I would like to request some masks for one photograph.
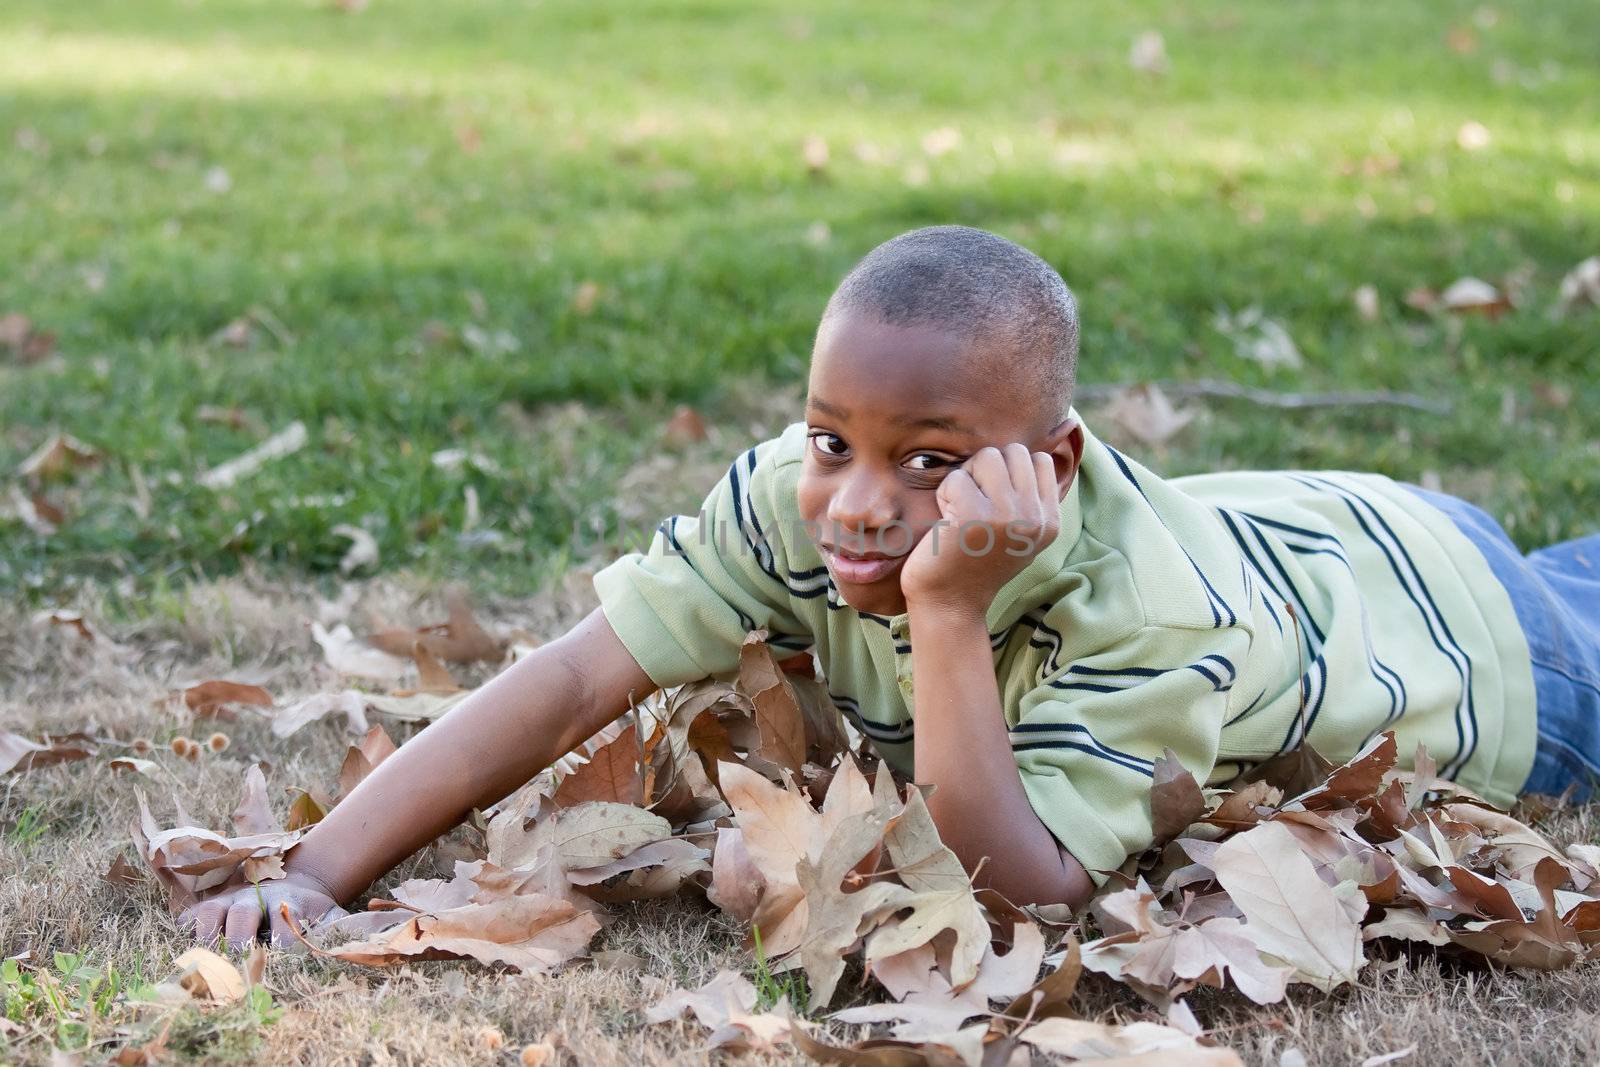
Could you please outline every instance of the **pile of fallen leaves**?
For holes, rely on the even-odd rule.
[[[542,973],[583,958],[618,903],[682,893],[699,894],[750,929],[750,944],[771,972],[803,971],[806,1002],[757,1011],[757,990],[745,977],[725,971],[699,990],[678,990],[646,1012],[652,1023],[691,1013],[725,1050],[791,1043],[823,1061],[876,1064],[1022,1064],[1038,1053],[1084,1059],[1153,1054],[1170,1063],[1237,1063],[1232,1051],[1211,1046],[1181,997],[1196,986],[1232,987],[1258,1004],[1279,1001],[1296,981],[1327,991],[1357,979],[1374,941],[1417,942],[1515,967],[1558,968],[1589,958],[1600,938],[1600,847],[1573,844],[1563,852],[1528,826],[1446,779],[1420,749],[1411,772],[1398,769],[1393,734],[1383,734],[1347,764],[1334,768],[1306,747],[1259,766],[1228,788],[1206,790],[1170,756],[1158,761],[1151,800],[1157,841],[1111,873],[1082,917],[1059,906],[1018,908],[989,890],[975,891],[958,858],[941,843],[920,788],[897,780],[839,715],[805,656],[778,663],[758,631],[743,646],[737,679],[701,681],[656,694],[435,849],[444,878],[406,880],[359,912],[314,923],[301,937],[315,953],[370,967],[454,957]],[[517,654],[456,608],[448,624],[357,639],[318,633],[330,663],[400,678],[395,665],[408,653],[421,680],[389,697],[353,690],[268,711],[280,735],[335,709],[363,736],[347,753],[336,790],[301,789],[283,823],[274,814],[261,768],[252,766],[228,833],[201,828],[178,805],[177,828],[161,829],[142,795],[133,840],[176,912],[216,885],[282,878],[284,857],[320,818],[396,748],[368,710],[414,721],[440,713],[466,695],[438,660],[488,662]],[[1116,1025],[1077,1018],[1071,1000],[1084,968],[1128,985],[1163,1014]],[[828,1017],[839,1024],[887,1024],[888,1036],[839,1047],[817,1021],[844,986],[855,1005]],[[3,738],[20,766],[93,753],[91,739],[55,739],[26,748]],[[225,697],[252,708],[260,695],[212,686],[182,699],[192,709]]]

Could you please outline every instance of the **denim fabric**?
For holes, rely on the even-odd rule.
[[[1587,801],[1600,785],[1600,533],[1522,554],[1492,517],[1468,502],[1410,485],[1405,486],[1447,514],[1484,555],[1494,575],[1506,587],[1530,648],[1536,690],[1538,739],[1534,766],[1521,792],[1560,795],[1571,786],[1575,800]]]

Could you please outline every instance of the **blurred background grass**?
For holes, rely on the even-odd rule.
[[[733,440],[772,425],[740,398],[800,389],[817,315],[836,280],[875,243],[914,226],[955,221],[992,229],[1031,247],[1059,268],[1083,304],[1085,383],[1220,377],[1279,390],[1399,388],[1451,403],[1445,417],[1395,409],[1282,412],[1221,400],[1163,449],[1140,456],[1169,474],[1254,465],[1370,469],[1439,485],[1491,508],[1525,547],[1600,527],[1600,312],[1552,313],[1561,276],[1600,247],[1600,16],[1591,0],[1521,2],[1028,4],[971,0],[958,4],[374,0],[366,7],[300,0],[10,0],[0,8],[0,309],[56,336],[42,360],[0,348],[1,593],[40,602],[92,581],[135,599],[166,584],[254,565],[302,574],[332,573],[349,543],[333,526],[359,524],[377,537],[381,568],[404,567],[525,592],[571,561],[575,530],[628,512],[618,482],[647,463],[673,469],[661,427],[675,403],[689,402]],[[1405,304],[1406,293],[1472,275],[1512,289],[1519,305],[1498,319],[1431,314]],[[1273,371],[1241,355],[1214,316],[1254,306],[1288,328],[1305,366]],[[301,419],[309,446],[222,492],[193,479]],[[102,450],[105,461],[40,488],[11,472],[58,430]],[[45,535],[22,521],[12,487],[61,509],[60,529]],[[1134,40],[1154,31],[1165,41],[1164,72],[1130,62]],[[453,447],[491,461],[442,469],[431,455]],[[1351,293],[1366,284],[1379,295],[1375,322],[1358,315]],[[680,494],[690,509],[710,485],[693,483]]]

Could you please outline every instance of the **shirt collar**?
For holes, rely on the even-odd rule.
[[[1083,526],[1081,488],[1082,470],[1081,465],[1060,505],[1058,535],[997,592],[986,614],[986,625],[992,635],[1009,629],[1025,612],[1038,605],[1029,593],[1059,575],[1080,538]],[[909,614],[904,612],[889,618],[889,627],[892,633],[905,636],[909,627]],[[1093,443],[1085,427],[1084,434],[1086,452]],[[1069,409],[1069,415],[1083,424],[1075,409]]]

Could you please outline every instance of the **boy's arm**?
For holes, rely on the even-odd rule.
[[[939,485],[940,530],[973,528],[986,550],[969,551],[960,532],[940,545],[929,532],[901,571],[912,640],[916,730],[915,767],[917,780],[937,787],[927,803],[942,837],[976,878],[1019,902],[1083,903],[1093,890],[1096,871],[1114,868],[1153,837],[1149,799],[1154,758],[1167,746],[1203,782],[1214,765],[1233,683],[1252,639],[1243,627],[1207,630],[1149,627],[1050,673],[1020,701],[1016,726],[1008,726],[1000,701],[985,616],[996,592],[1059,533],[1059,493],[1050,455],[1015,444],[981,450]],[[1026,556],[993,548],[1021,541],[1032,545]]]
[[[916,714],[915,780],[937,786],[926,802],[942,837],[979,884],[990,886],[1018,904],[1064,902],[1077,908],[1095,888],[1084,868],[1061,846],[1036,813],[1022,785],[1008,735],[994,671],[994,661],[984,614],[932,608],[919,612],[913,606],[910,617]]]
[[[901,573],[912,643],[916,725],[915,780],[936,786],[927,803],[942,839],[974,877],[1018,903],[1083,903],[1094,887],[1082,866],[1062,848],[1035,812],[1021,782],[1010,746],[996,678],[986,616],[996,592],[1059,534],[1060,489],[1053,457],[1015,442],[1004,449],[983,448],[941,482],[936,495],[943,519],[920,540]]]
[[[656,688],[597,608],[565,635],[540,647],[490,681],[383,761],[288,854],[285,879],[261,885],[272,911],[277,899],[286,899],[307,918],[316,918],[318,893],[329,903],[344,904],[409,855],[461,821],[469,811],[505,797]],[[186,911],[179,921],[194,924],[202,939],[224,932],[235,944],[253,938],[263,916],[254,886],[210,897]],[[276,912],[269,919],[280,943],[289,937]]]

